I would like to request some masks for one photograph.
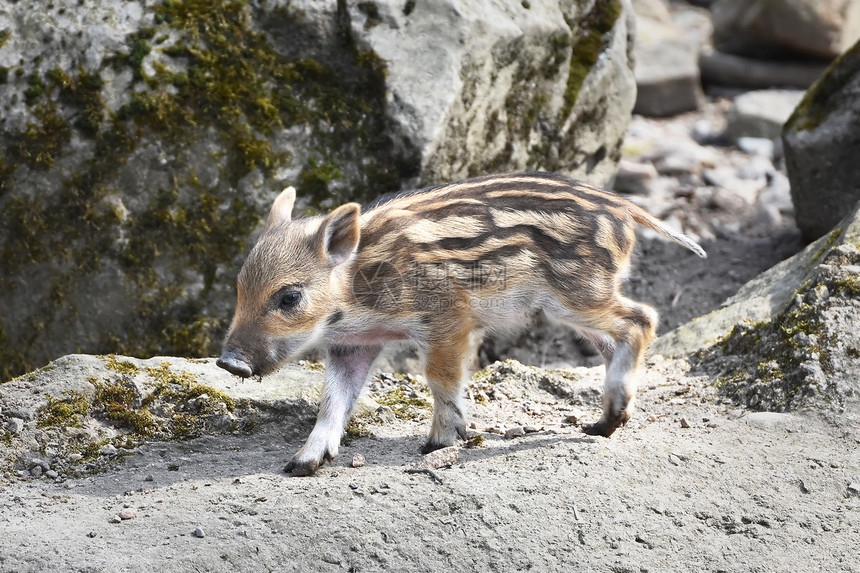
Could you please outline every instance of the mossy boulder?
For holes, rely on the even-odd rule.
[[[859,202],[852,213],[826,236],[811,244],[802,252],[770,269],[746,285],[720,309],[697,319],[657,339],[651,346],[651,352],[668,357],[686,356],[699,368],[711,375],[718,391],[732,401],[752,409],[783,412],[811,408],[826,414],[845,414],[855,421],[860,421],[860,293],[860,206]]]
[[[111,462],[117,453],[130,450],[147,441],[184,440],[207,434],[259,431],[267,424],[274,424],[283,432],[306,435],[316,415],[324,379],[321,366],[312,363],[290,364],[263,380],[242,380],[232,376],[216,366],[213,359],[203,360],[163,357],[144,360],[121,356],[67,355],[41,368],[0,385],[0,434],[7,438],[0,448],[0,471],[8,468],[6,464],[19,467],[34,457],[46,458],[59,473],[68,475],[98,469]],[[356,416],[373,413],[379,405],[363,397],[356,408]],[[108,455],[99,452],[106,445],[114,446]],[[17,429],[13,436],[7,429],[11,422]]]
[[[807,239],[812,240],[825,234],[846,215],[860,198],[860,164],[857,159],[860,152],[860,41],[831,65],[825,73],[808,91],[784,127],[782,138],[797,223]]]
[[[216,352],[232,311],[234,277],[271,201],[286,184],[298,187],[302,209],[319,212],[347,200],[364,201],[385,192],[485,172],[524,169],[560,170],[603,184],[611,177],[635,95],[629,59],[629,6],[620,0],[568,1],[557,3],[447,1],[440,3],[395,2],[208,0],[58,1],[12,2],[0,11],[0,325],[0,381],[73,351],[210,356]]]
[[[561,171],[596,184],[605,184],[614,175],[622,140],[636,98],[631,58],[633,13],[628,0],[565,0],[553,2],[449,0],[411,3],[389,0],[376,2],[376,16],[364,15],[367,43],[387,64],[392,111],[407,135],[422,151],[422,177],[425,182],[439,182],[493,172],[535,169]]]
[[[860,249],[860,203],[830,233],[809,245],[802,251],[769,269],[742,286],[736,294],[723,303],[720,308],[706,315],[696,318],[656,339],[650,346],[650,352],[669,358],[680,358],[698,351],[726,337],[736,324],[771,322],[787,309],[798,293],[809,286],[829,254],[838,247]],[[858,272],[853,266],[851,272]]]

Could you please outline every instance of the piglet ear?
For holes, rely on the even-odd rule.
[[[326,216],[323,220],[319,230],[318,235],[324,256],[328,259],[332,266],[336,266],[348,260],[357,249],[360,237],[360,225],[359,221],[360,207],[357,203],[350,203],[339,207]]]
[[[272,228],[282,223],[289,223],[291,220],[291,215],[296,197],[296,191],[294,187],[290,186],[282,191],[275,201],[273,205],[267,220],[267,228]]]

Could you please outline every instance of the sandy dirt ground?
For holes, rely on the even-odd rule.
[[[189,442],[147,443],[107,472],[57,483],[46,480],[17,480],[0,486],[0,571],[429,571],[467,570],[481,572],[586,570],[626,572],[661,571],[860,571],[860,456],[857,430],[826,424],[815,416],[746,412],[724,403],[704,377],[691,372],[688,362],[656,360],[647,365],[635,419],[609,439],[585,436],[571,418],[595,419],[599,414],[599,391],[602,367],[576,369],[562,379],[576,381],[574,390],[544,382],[473,382],[470,404],[476,433],[484,437],[481,447],[458,449],[454,464],[419,474],[406,471],[422,460],[418,451],[430,423],[427,412],[416,411],[413,419],[368,424],[371,435],[356,439],[313,477],[293,479],[280,471],[308,432],[307,421],[277,420],[250,434],[202,437]],[[528,434],[508,439],[485,430],[518,432],[522,426]],[[356,453],[366,458],[363,467],[351,467]]]

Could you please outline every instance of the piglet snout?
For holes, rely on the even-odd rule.
[[[221,357],[216,361],[216,365],[239,377],[246,378],[252,376],[252,367],[234,351],[228,351],[223,353]]]

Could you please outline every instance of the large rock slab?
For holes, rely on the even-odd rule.
[[[0,381],[69,352],[214,355],[231,314],[235,274],[272,199],[287,184],[298,188],[302,209],[323,210],[346,200],[365,200],[386,192],[485,172],[536,169],[561,171],[600,185],[611,179],[635,98],[631,57],[632,13],[627,0],[533,1],[347,2],[343,0],[160,2],[137,0],[38,0],[0,3],[0,265]]]
[[[774,266],[746,284],[719,309],[698,318],[656,339],[651,345],[649,352],[667,357],[684,357],[709,346],[728,335],[737,324],[772,322],[792,304],[800,290],[810,287],[810,281],[820,270],[820,266],[830,254],[841,249],[847,249],[849,253],[860,247],[860,204],[827,235],[814,242],[798,254]],[[854,266],[847,271],[856,276],[860,267]],[[843,255],[837,253],[836,259]]]
[[[719,51],[747,56],[784,58],[792,54],[831,59],[842,53],[860,38],[860,3],[856,0],[717,0],[711,7],[714,30],[714,45]]]
[[[284,435],[304,436],[315,417],[324,383],[323,367],[313,364],[288,364],[275,373],[262,379],[240,379],[217,367],[213,359],[187,359],[171,357],[157,357],[145,360],[120,356],[67,355],[37,370],[0,385],[0,430],[9,437],[0,447],[5,462],[18,460],[25,471],[32,456],[48,459],[51,467],[64,471],[96,469],[116,455],[147,440],[182,440],[205,434],[256,431],[264,424],[275,424]],[[356,408],[357,415],[374,412],[379,405],[363,397]]]
[[[860,199],[860,164],[857,153],[860,148],[860,42],[831,65],[825,75],[811,87],[785,126],[782,139],[797,224],[807,239],[811,240],[826,234]]]
[[[355,21],[366,28],[361,39],[387,63],[388,98],[393,116],[421,151],[423,181],[433,183],[498,171],[532,169],[559,170],[602,185],[612,177],[618,159],[619,147],[636,96],[630,56],[633,15],[628,0],[592,0],[585,2],[506,2],[447,0],[429,3],[419,2],[407,10],[401,1],[376,2],[377,12]]]

